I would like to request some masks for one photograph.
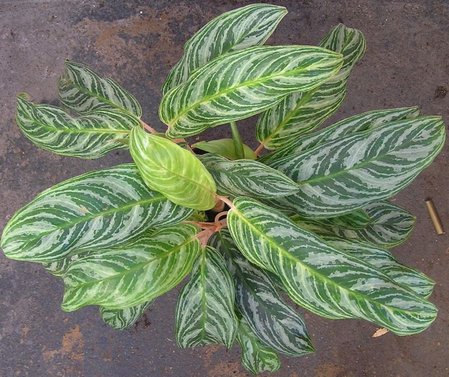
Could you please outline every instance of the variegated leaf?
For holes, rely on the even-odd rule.
[[[415,119],[419,114],[419,110],[415,107],[410,107],[406,108],[400,108],[376,110],[363,113],[344,119],[330,126],[312,133],[303,135],[290,143],[275,151],[260,158],[260,161],[268,164],[288,155],[292,156],[333,140],[337,140],[347,135],[374,129],[388,123],[399,120],[406,119]]]
[[[315,147],[302,153],[292,156],[287,156],[269,163],[270,166],[283,172],[299,184],[300,191],[293,195],[276,199],[273,205],[294,210],[303,217],[322,218],[338,216],[394,195],[406,186],[424,169],[429,165],[442,149],[445,141],[445,127],[440,117],[428,117],[397,121],[375,129],[348,135]]]
[[[397,283],[415,292],[416,294],[425,298],[431,295],[435,282],[431,279],[421,272],[398,263],[389,251],[365,242],[344,239],[330,236],[332,237],[324,237],[325,242],[332,247],[349,254],[375,267],[380,269],[384,273]]]
[[[363,56],[365,49],[365,38],[360,31],[339,24],[330,31],[320,44],[321,47],[343,54],[344,63],[338,74],[331,78],[318,88],[309,92],[293,93],[287,96],[276,105],[262,114],[258,120],[256,133],[259,141],[268,149],[275,149],[289,144],[301,135],[308,132],[317,127],[337,110],[341,104],[346,94],[346,83],[351,69]]]
[[[247,6],[235,9],[220,15],[212,20],[203,27],[185,44],[183,56],[170,72],[162,88],[163,94],[167,93],[171,89],[185,82],[191,73],[215,58],[229,52],[241,50],[250,47],[263,44],[267,40],[283,17],[287,14],[286,8],[268,4],[252,4]]]
[[[241,361],[243,366],[248,370],[254,374],[265,372],[276,372],[281,366],[279,357],[273,349],[261,343],[259,339],[255,335],[243,317],[240,321],[237,336],[237,340],[241,347],[241,354],[242,352]]]
[[[189,273],[201,248],[200,243],[196,237],[198,230],[195,226],[188,224],[180,224],[163,228],[149,235],[143,235],[136,239],[120,246],[116,246],[105,249],[96,249],[95,253],[82,257],[71,263],[63,277],[65,288],[62,310],[73,311],[88,305],[97,305],[106,307],[110,309],[123,309],[150,301],[172,289]]]
[[[437,311],[432,304],[399,285],[380,270],[360,259],[331,247],[316,235],[300,228],[284,215],[252,199],[238,198],[234,202],[234,206],[228,215],[228,226],[234,240],[246,258],[251,262],[276,274],[280,279],[290,297],[300,305],[319,315],[332,319],[353,318],[364,319],[382,326],[399,335],[404,335],[418,333],[428,328],[435,319]]]
[[[91,159],[98,158],[115,149],[126,147],[129,133],[132,128],[139,125],[138,119],[123,112],[104,110],[99,110],[92,114],[76,118],[69,115],[57,107],[41,104],[35,105],[20,95],[17,99],[17,108],[16,121],[25,136],[41,148],[62,155]]]
[[[141,127],[135,127],[131,133],[130,140],[130,152],[146,184],[152,189],[160,192],[173,202],[186,207],[201,210],[207,210],[215,206],[216,186],[211,175],[196,156],[189,151],[180,147],[173,142],[163,137],[147,133]]]
[[[196,143],[192,145],[192,147],[206,152],[217,154],[231,160],[235,160],[238,159],[237,153],[235,147],[234,140],[227,138],[225,139],[220,139],[208,141],[201,141]],[[245,159],[255,160],[257,157],[253,150],[245,144],[243,144],[243,148],[244,154]]]
[[[291,217],[293,221],[302,227],[310,230],[319,235],[333,235],[348,239],[360,240],[384,247],[388,248],[396,246],[402,243],[406,240],[413,229],[415,217],[400,207],[384,201],[367,205],[362,210],[368,216],[369,222],[360,222],[358,217],[355,217],[352,212],[348,214],[339,217],[320,219],[316,220],[312,219],[302,219],[298,216]],[[361,210],[356,210],[355,216],[358,216]]]
[[[213,60],[194,72],[185,83],[168,92],[162,99],[159,112],[161,120],[168,125],[168,136],[173,137],[183,137],[197,134],[208,128],[245,118],[261,112],[270,107],[292,92],[312,90],[334,75],[339,69],[342,63],[341,55],[318,47],[304,46],[259,46],[227,54]]]
[[[223,195],[236,196],[248,196],[258,198],[270,198],[289,195],[296,192],[300,189],[296,183],[282,173],[263,164],[257,161],[243,159],[232,161],[218,155],[212,154],[205,154],[198,157],[211,174],[216,183],[218,192]]]
[[[59,95],[62,103],[69,108],[80,114],[90,114],[99,110],[109,110],[125,112],[134,116],[140,118],[142,114],[141,106],[134,97],[111,79],[101,77],[83,64],[77,63],[70,61],[66,61],[64,73],[59,81]]]
[[[102,318],[105,323],[115,329],[119,330],[123,330],[131,326],[136,322],[137,322],[147,309],[150,306],[151,302],[144,302],[144,303],[134,306],[122,309],[111,309],[103,307],[100,307],[100,313]]]
[[[8,223],[4,229],[1,241],[1,247],[8,258],[28,261],[49,262],[62,258],[71,252],[92,247],[105,248],[127,241],[150,228],[177,223],[191,216],[192,210],[178,206],[166,199],[162,194],[149,190],[141,178],[135,164],[124,164],[112,168],[91,172],[65,181],[41,193],[30,203],[17,212]]]
[[[207,246],[202,252],[195,265],[189,281],[180,293],[176,310],[176,338],[179,346],[185,348],[205,345],[213,343],[224,344],[227,348],[231,347],[235,337],[238,325],[234,309],[234,288],[232,279],[226,267],[226,263],[222,256],[214,249]]]

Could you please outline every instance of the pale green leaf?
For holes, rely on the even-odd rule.
[[[300,228],[284,215],[252,199],[240,198],[234,200],[234,206],[228,215],[228,226],[233,238],[241,251],[249,261],[277,275],[291,298],[300,305],[319,315],[332,319],[355,318],[364,319],[386,328],[399,335],[404,335],[418,333],[428,328],[435,319],[437,311],[432,304],[399,285],[380,270],[360,259],[331,247],[316,235]]]
[[[129,240],[150,228],[179,223],[191,215],[192,210],[178,206],[166,199],[162,194],[149,190],[141,178],[135,164],[124,164],[112,168],[91,172],[65,181],[41,193],[30,203],[17,212],[8,223],[4,229],[1,241],[1,247],[8,258],[20,260],[49,262],[62,258],[71,252],[93,247],[106,248]]]
[[[208,128],[246,118],[261,112],[270,107],[292,92],[312,90],[337,73],[342,63],[341,55],[319,47],[303,46],[260,46],[226,54],[208,63],[194,72],[185,83],[173,89],[163,97],[159,112],[161,120],[169,126],[168,135],[172,137],[183,137],[197,134]]]
[[[211,175],[194,154],[171,141],[160,136],[149,134],[139,127],[135,127],[131,133],[130,140],[130,152],[146,184],[152,189],[160,192],[173,202],[186,207],[201,210],[207,210],[215,206],[216,186]]]
[[[134,306],[122,309],[111,309],[103,307],[100,307],[100,313],[102,318],[105,323],[113,328],[118,330],[122,330],[127,328],[131,326],[136,322],[137,322],[147,309],[150,306],[151,302],[144,302],[144,303]]]
[[[201,141],[196,143],[192,145],[192,148],[196,148],[205,152],[214,153],[232,160],[238,159],[237,153],[235,149],[235,145],[232,139],[226,138],[228,139],[220,139],[208,141]],[[243,147],[245,159],[255,160],[257,157],[253,150],[247,145],[243,144]]]
[[[203,27],[185,44],[183,56],[170,72],[162,88],[163,94],[186,81],[191,73],[215,58],[229,52],[241,50],[250,47],[263,44],[272,33],[287,11],[284,7],[267,4],[252,4],[247,6],[235,9],[220,15],[212,20]]]
[[[185,348],[205,345],[213,343],[224,344],[227,348],[231,347],[235,337],[238,325],[234,309],[234,288],[232,279],[226,267],[226,263],[222,256],[214,249],[206,246],[203,250],[194,267],[189,281],[180,293],[176,310],[176,338],[179,346]]]
[[[120,246],[115,246],[104,249],[96,249],[95,253],[82,257],[71,263],[63,277],[65,288],[62,310],[73,311],[88,305],[97,305],[106,307],[110,309],[123,309],[150,301],[170,290],[180,283],[190,271],[201,247],[196,235],[198,231],[197,227],[187,224],[180,224],[163,228],[149,235],[143,235],[136,239]]]

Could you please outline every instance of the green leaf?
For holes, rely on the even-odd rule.
[[[242,365],[248,370],[254,374],[265,372],[276,372],[280,367],[280,360],[277,354],[270,348],[261,343],[252,331],[243,317],[240,321],[239,327],[237,335],[237,339],[241,347],[242,354],[241,359]]]
[[[126,147],[128,136],[131,129],[140,124],[138,119],[126,113],[106,110],[99,110],[92,114],[75,119],[57,107],[41,104],[35,105],[20,95],[17,99],[17,108],[16,121],[25,136],[41,148],[62,155],[91,159],[98,158],[115,149]]]
[[[130,140],[130,152],[146,184],[152,189],[161,192],[174,203],[190,208],[201,210],[207,210],[215,206],[216,185],[211,175],[194,154],[187,150],[180,147],[173,142],[162,137],[146,133],[142,128],[136,126],[131,133]]]
[[[432,304],[399,285],[381,271],[359,259],[331,247],[317,236],[297,226],[281,213],[252,199],[238,198],[234,201],[234,206],[228,215],[228,227],[234,240],[245,257],[251,262],[277,275],[284,285],[289,296],[298,304],[317,314],[331,319],[360,318],[380,325],[399,335],[404,335],[418,333],[428,328],[435,319],[437,311]]]
[[[165,94],[171,89],[185,82],[193,71],[201,67],[211,60],[219,56],[229,52],[241,50],[250,47],[263,44],[267,40],[283,17],[288,13],[284,7],[267,4],[253,4],[244,7],[238,8],[220,15],[212,20],[199,30],[185,45],[184,50],[184,54],[178,63],[173,67],[162,88],[163,94]]]
[[[191,146],[194,148],[211,153],[214,153],[227,158],[227,159],[234,160],[238,159],[236,152],[234,143],[232,139],[227,138],[223,139],[220,139],[208,141],[201,141],[196,143]],[[255,160],[257,157],[253,150],[247,145],[243,144],[244,153],[245,159]]]
[[[121,309],[141,304],[150,301],[172,289],[189,273],[201,247],[196,235],[198,231],[197,227],[187,224],[179,224],[158,230],[148,236],[144,235],[126,244],[105,249],[96,249],[95,253],[82,257],[71,263],[63,277],[65,288],[62,310],[73,311],[88,305],[97,305],[106,307],[110,309]]]
[[[316,220],[312,219],[302,219],[298,216],[291,217],[293,221],[302,227],[324,236],[329,235],[333,235],[348,239],[360,240],[384,247],[388,248],[396,246],[402,243],[406,240],[413,229],[415,217],[401,208],[388,202],[379,202],[370,204],[355,212],[338,217],[321,219]],[[369,220],[365,222],[359,218],[360,211],[366,214]]]
[[[303,217],[322,218],[338,216],[394,195],[415,179],[418,174],[429,165],[442,149],[445,141],[445,127],[440,117],[421,117],[416,119],[396,121],[374,129],[345,136],[318,146],[293,156],[287,156],[269,163],[270,166],[283,172],[299,184],[300,191],[292,196],[277,198],[273,205],[293,210]]]
[[[134,97],[111,79],[104,79],[83,64],[66,61],[64,74],[59,81],[59,94],[61,102],[69,108],[80,114],[90,114],[99,110],[107,110],[125,112],[140,118],[142,114],[141,106]]]
[[[232,346],[237,330],[237,319],[234,312],[234,289],[232,279],[226,267],[226,263],[222,256],[213,248],[208,247],[203,250],[194,267],[189,281],[180,293],[176,310],[176,338],[179,346],[184,348],[200,346],[213,343],[224,344],[228,349]]]
[[[178,206],[166,199],[162,194],[149,190],[141,179],[135,164],[124,164],[112,168],[91,172],[65,181],[41,193],[30,203],[17,212],[8,223],[4,229],[1,241],[1,247],[8,258],[19,260],[47,262],[62,258],[71,252],[93,247],[106,248],[129,240],[150,228],[179,223],[191,215],[192,210]]]
[[[210,154],[198,156],[202,162],[211,174],[216,183],[218,192],[223,195],[236,196],[249,196],[259,198],[270,198],[289,195],[296,192],[300,189],[296,183],[282,173],[263,164],[257,161],[249,160],[236,160],[232,161],[218,155]]]
[[[424,274],[414,269],[405,266],[397,262],[389,251],[365,242],[349,240],[331,236],[329,237],[324,237],[325,242],[332,247],[337,249],[364,261],[379,269],[397,283],[415,292],[416,294],[425,298],[431,295],[435,282]]]
[[[314,351],[303,320],[294,310],[284,303],[275,288],[275,284],[267,273],[246,261],[241,255],[228,232],[222,230],[211,243],[217,245],[219,250],[226,254],[231,264],[230,269],[234,277],[235,284],[236,306],[248,325],[260,341],[274,350],[281,353],[292,356],[300,356]]]
[[[173,89],[163,97],[159,112],[161,120],[169,126],[167,133],[171,137],[183,137],[197,134],[208,128],[246,118],[261,112],[270,107],[292,92],[310,90],[318,86],[338,72],[342,62],[341,55],[318,47],[304,46],[259,46],[223,55],[200,68],[183,84]]]
[[[275,149],[289,144],[299,136],[317,127],[334,113],[340,106],[346,94],[346,85],[351,69],[363,56],[365,49],[365,38],[360,31],[339,24],[330,31],[320,44],[321,47],[343,54],[343,65],[338,73],[317,89],[308,92],[294,93],[287,96],[279,103],[262,114],[258,121],[256,134],[259,141],[268,149]]]
[[[411,119],[416,118],[419,114],[418,108],[414,107],[402,108],[375,110],[356,115],[342,120],[330,126],[312,133],[303,135],[285,146],[267,155],[261,157],[260,161],[269,164],[285,156],[290,155],[292,156],[333,140],[337,140],[343,137],[357,132],[361,132],[374,129],[388,123],[403,119]]]
[[[133,325],[144,313],[150,305],[151,301],[134,306],[122,309],[112,309],[100,307],[100,313],[103,320],[106,324],[113,328],[117,330],[123,330]]]

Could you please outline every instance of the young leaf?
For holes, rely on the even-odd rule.
[[[269,163],[270,166],[283,172],[299,184],[301,190],[294,195],[275,199],[274,205],[295,210],[300,216],[320,218],[339,216],[377,201],[393,196],[406,186],[424,169],[429,165],[442,149],[445,141],[445,127],[440,117],[421,117],[416,119],[396,121],[375,129],[348,135],[315,147],[294,156],[287,156]]]
[[[219,56],[229,52],[241,50],[250,47],[263,44],[267,40],[283,17],[287,14],[286,8],[268,4],[252,4],[222,14],[212,20],[199,30],[185,45],[184,50],[184,54],[181,59],[173,68],[169,74],[163,86],[162,91],[164,95],[171,89],[185,82],[193,71],[201,67],[211,60]]]
[[[107,110],[125,112],[134,116],[140,118],[142,114],[141,106],[133,96],[122,88],[111,79],[104,79],[83,64],[72,62],[67,60],[65,63],[65,70],[63,75],[59,81],[59,94],[61,102],[67,107],[80,114],[90,114],[99,110]]]
[[[314,234],[300,228],[281,213],[252,199],[238,198],[234,202],[234,208],[228,213],[228,226],[232,236],[241,251],[249,261],[276,274],[280,279],[290,297],[300,305],[319,315],[332,319],[353,318],[364,319],[382,326],[399,335],[404,335],[418,333],[426,329],[435,319],[437,311],[432,304],[396,283],[381,271],[353,256],[331,247]]]
[[[431,295],[435,282],[424,274],[416,270],[398,263],[389,251],[365,242],[355,241],[331,236],[329,237],[323,237],[326,243],[332,247],[349,254],[375,267],[380,269],[384,273],[397,283],[411,290],[420,296],[425,298]]]
[[[237,339],[241,347],[242,354],[241,359],[242,365],[248,370],[254,374],[261,373],[265,371],[270,372],[276,372],[280,367],[280,359],[274,350],[262,344],[252,331],[243,317],[240,321],[237,335]]]
[[[98,158],[115,149],[126,147],[128,136],[131,129],[140,124],[138,119],[123,112],[100,110],[89,115],[76,118],[72,117],[57,107],[41,104],[35,105],[19,95],[17,99],[17,108],[16,121],[25,136],[38,146],[46,150],[62,155],[90,159]]]
[[[150,305],[151,301],[134,306],[122,309],[111,309],[103,307],[100,307],[100,313],[103,320],[106,324],[117,330],[123,330],[131,326],[140,318]]]
[[[194,267],[189,281],[180,293],[176,310],[176,336],[179,346],[184,348],[200,346],[213,343],[224,344],[228,349],[232,346],[237,330],[237,319],[234,312],[234,288],[232,279],[226,267],[226,263],[222,256],[213,248],[208,247],[203,250]]]
[[[298,185],[284,174],[259,162],[251,160],[237,160],[231,161],[218,155],[210,154],[198,156],[202,162],[211,174],[216,183],[218,192],[223,195],[238,196],[249,196],[259,198],[270,198],[289,195],[299,191]]]
[[[406,108],[402,108],[375,110],[356,115],[342,120],[330,126],[312,133],[303,135],[284,146],[271,153],[261,157],[260,161],[269,164],[285,156],[292,156],[313,148],[318,145],[334,140],[337,140],[347,135],[374,129],[383,125],[397,120],[408,119],[415,119],[419,114],[419,110],[415,107],[410,107]]]
[[[146,184],[152,189],[160,192],[173,202],[186,207],[201,210],[207,210],[215,206],[216,185],[213,178],[197,157],[187,150],[180,147],[171,141],[159,136],[149,134],[139,127],[135,127],[131,133],[130,140],[130,152]]]
[[[41,193],[30,203],[17,212],[8,223],[4,229],[1,241],[1,247],[8,258],[19,260],[49,262],[62,258],[72,252],[92,247],[105,248],[125,242],[150,228],[179,223],[191,215],[192,210],[178,206],[166,199],[162,194],[149,190],[141,179],[135,164],[124,164],[112,168],[91,172],[65,181]]]
[[[245,118],[261,112],[270,107],[292,92],[310,90],[320,85],[334,75],[339,69],[342,63],[341,55],[318,47],[304,46],[259,46],[223,55],[200,68],[183,84],[170,91],[163,97],[160,107],[160,119],[169,126],[168,135],[172,137],[183,137],[197,134],[208,128]]]
[[[106,307],[110,309],[121,309],[141,304],[150,301],[172,289],[189,273],[201,247],[196,237],[198,230],[195,226],[187,224],[179,224],[174,226],[166,227],[148,236],[144,235],[124,245],[100,249],[71,263],[63,277],[65,288],[62,310],[73,311],[88,305],[97,305]]]
[[[352,68],[363,56],[365,49],[365,38],[360,31],[339,24],[330,31],[320,44],[321,47],[343,54],[343,66],[337,74],[317,89],[307,92],[290,94],[277,104],[262,114],[258,121],[256,134],[259,141],[268,149],[275,149],[292,142],[299,136],[317,127],[337,110],[341,104],[346,94],[346,83]]]
[[[218,140],[205,141],[201,141],[196,143],[192,145],[192,147],[206,152],[217,154],[231,160],[235,160],[238,159],[237,153],[236,153],[234,141],[231,139],[216,139]],[[243,147],[245,159],[251,160],[255,160],[257,157],[253,150],[245,144],[243,144]]]

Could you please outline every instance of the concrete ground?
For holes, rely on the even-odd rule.
[[[45,188],[80,173],[130,160],[126,151],[112,153],[102,160],[89,161],[60,157],[38,149],[23,137],[14,123],[15,94],[26,90],[35,101],[53,103],[57,100],[56,81],[61,72],[65,58],[86,63],[103,74],[115,78],[138,97],[144,107],[145,119],[158,127],[157,108],[160,98],[160,87],[168,71],[181,55],[183,42],[208,20],[226,10],[245,5],[247,1],[113,0],[0,0],[0,230],[14,212]],[[238,347],[227,351],[220,347],[186,350],[179,350],[174,341],[173,328],[175,291],[160,298],[134,328],[123,332],[113,331],[102,323],[95,308],[86,308],[70,314],[61,312],[62,284],[36,264],[13,262],[0,255],[0,376],[134,377],[143,376],[248,376],[240,365]],[[334,120],[371,109],[419,105],[424,114],[440,114],[449,122],[449,7],[448,1],[305,0],[301,1],[271,1],[287,6],[290,12],[269,42],[276,44],[316,44],[331,26],[341,22],[361,30],[366,34],[368,48],[364,59],[355,69],[349,84],[348,98]],[[369,323],[353,320],[331,321],[306,313],[305,318],[317,351],[310,356],[299,358],[284,358],[280,371],[274,376],[301,377],[402,376],[406,377],[449,376],[449,272],[449,237],[435,235],[424,206],[425,197],[432,197],[449,232],[449,154],[446,147],[432,166],[394,200],[417,216],[416,228],[411,238],[393,252],[399,260],[430,275],[437,283],[432,300],[440,309],[438,318],[429,330],[416,336],[399,337],[388,334],[378,338],[370,337],[377,328]],[[246,121],[245,138],[252,141],[253,129]],[[228,132],[226,128],[217,128],[209,135],[222,136]]]

